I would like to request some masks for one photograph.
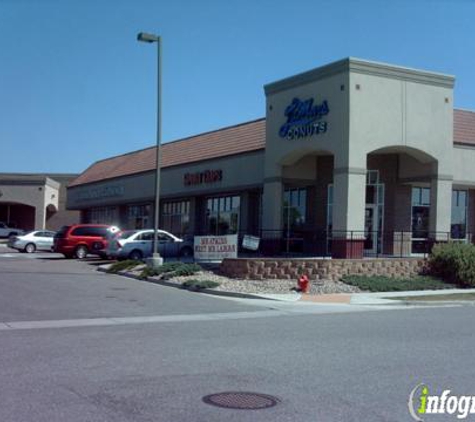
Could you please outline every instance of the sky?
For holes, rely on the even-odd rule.
[[[0,172],[31,173],[80,173],[97,160],[152,146],[156,142],[157,72],[156,64],[157,54],[156,44],[138,43],[135,36],[141,31],[159,34],[162,38],[162,116],[163,143],[265,117],[264,85],[349,56],[448,74],[456,76],[454,107],[475,110],[475,0],[221,0],[0,0]]]

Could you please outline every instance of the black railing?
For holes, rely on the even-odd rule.
[[[453,241],[475,243],[475,234],[467,233],[465,237],[453,238],[449,232],[427,232],[422,235],[420,232],[416,238],[411,231],[328,231],[322,230],[290,232],[279,230],[261,230],[252,232],[227,233],[238,235],[238,256],[245,257],[277,257],[281,256],[292,257],[330,257],[353,258],[366,257],[370,258],[389,257],[427,256],[430,252],[435,243]],[[182,234],[182,238],[191,240],[195,236],[215,235],[204,232]],[[251,236],[258,241],[258,247],[253,243],[251,248],[243,242],[246,236]]]

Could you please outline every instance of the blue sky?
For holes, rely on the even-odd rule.
[[[475,110],[475,24],[475,0],[398,0],[394,1],[310,0],[275,1],[269,0],[167,0],[0,0],[0,172],[81,172],[96,160],[150,146],[155,143],[156,113],[156,46],[136,42],[136,34],[141,31],[159,33],[163,38],[163,138],[165,142],[263,117],[265,113],[263,85],[270,82],[349,56],[456,75],[455,107]]]

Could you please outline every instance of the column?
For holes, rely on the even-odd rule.
[[[264,182],[262,220],[262,234],[261,249],[265,254],[270,255],[280,252],[280,243],[282,236],[282,213],[283,187],[281,178],[275,178]]]
[[[364,229],[366,186],[366,168],[345,168],[334,168],[333,213],[332,242],[332,257],[345,259],[352,258],[362,258],[364,247]]]
[[[452,186],[452,176],[442,176],[434,176],[431,180],[430,205],[429,224],[429,237],[434,241],[447,241],[450,239],[451,221]]]
[[[43,205],[40,205],[35,207],[35,230],[44,230],[45,228],[46,211]]]

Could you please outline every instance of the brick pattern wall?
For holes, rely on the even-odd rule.
[[[423,273],[425,266],[425,260],[412,258],[398,259],[364,259],[352,260],[344,259],[340,260],[336,259],[329,260],[319,259],[254,259],[239,258],[235,259],[224,259],[220,268],[221,273],[229,277],[234,278],[259,280],[268,279],[295,279],[304,274],[308,275],[311,280],[338,280],[347,275],[382,275],[392,277],[408,277]]]

